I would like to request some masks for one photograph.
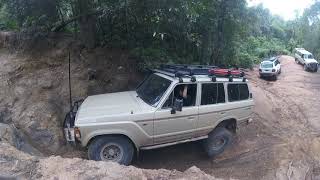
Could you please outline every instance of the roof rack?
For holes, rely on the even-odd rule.
[[[210,75],[209,70],[214,69],[219,67],[215,66],[197,65],[183,65],[179,64],[177,65],[162,65],[160,66],[160,70],[167,72],[172,73],[176,76],[174,77],[186,76],[203,75]]]
[[[182,78],[185,77],[190,77],[192,82],[196,82],[196,75],[206,75],[213,79],[212,80],[212,81],[216,81],[216,77],[222,77],[229,78],[229,81],[232,82],[234,77],[235,78],[243,78],[244,82],[246,79],[245,77],[244,79],[245,73],[237,69],[221,69],[216,66],[200,65],[183,65],[180,64],[176,65],[161,65],[159,69],[155,69],[154,72],[156,72],[167,75],[171,77],[178,77],[180,82],[183,82]]]

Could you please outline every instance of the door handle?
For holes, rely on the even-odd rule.
[[[189,117],[186,119],[190,120],[194,120],[196,118],[194,117]]]
[[[221,116],[222,115],[226,114],[226,112],[220,112]]]

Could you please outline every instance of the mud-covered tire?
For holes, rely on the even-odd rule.
[[[103,136],[95,139],[91,142],[88,148],[88,157],[90,160],[101,161],[109,161],[116,162],[122,165],[129,165],[132,161],[134,154],[134,147],[130,140],[124,137],[120,136]],[[112,149],[113,154],[110,156],[109,151],[110,153],[110,149]],[[114,158],[109,158],[112,157]]]
[[[305,63],[304,66],[304,71],[308,71],[307,65]]]
[[[221,127],[219,127],[217,128],[209,134],[209,137],[205,140],[203,142],[204,149],[209,157],[213,157],[218,155],[224,152],[225,149],[232,143],[233,139],[233,135],[230,131],[225,128]]]
[[[297,64],[299,64],[299,62],[297,58],[295,58],[296,65]]]
[[[274,81],[277,81],[278,78],[277,75],[274,75],[273,78]]]
[[[259,73],[259,78],[261,79],[265,78],[260,74]]]

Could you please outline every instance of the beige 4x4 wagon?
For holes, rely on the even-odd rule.
[[[67,115],[65,122],[65,134],[68,141],[76,142],[88,148],[88,153],[89,159],[107,161],[112,161],[126,165],[130,164],[135,154],[142,150],[153,149],[192,141],[203,140],[204,149],[210,157],[222,153],[228,145],[232,142],[233,136],[239,124],[245,123],[249,120],[252,113],[254,104],[251,93],[248,87],[247,80],[243,77],[217,77],[207,72],[210,67],[185,66],[181,72],[181,66],[171,66],[159,70],[155,70],[147,79],[143,81],[136,91],[123,92],[92,96],[85,99],[81,106],[77,107]],[[197,72],[193,70],[200,70]]]

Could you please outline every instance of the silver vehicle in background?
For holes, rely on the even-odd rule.
[[[296,48],[295,51],[295,61],[297,64],[301,64],[304,65],[304,70],[306,71],[317,72],[319,67],[319,64],[317,60],[315,60],[314,56],[309,52],[303,48]]]

